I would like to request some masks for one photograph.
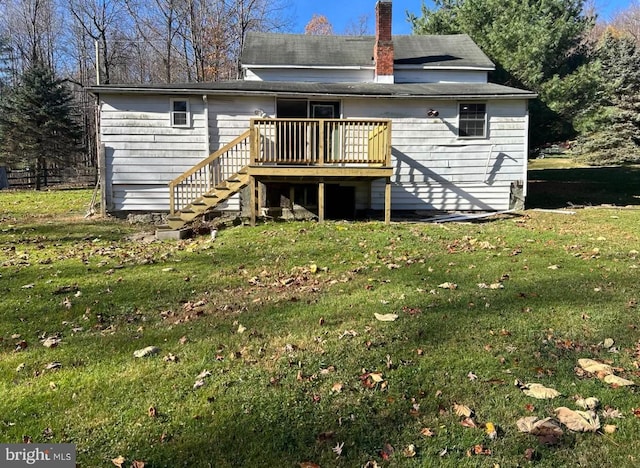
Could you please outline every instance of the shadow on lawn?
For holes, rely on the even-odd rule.
[[[623,166],[619,167],[604,167],[530,170],[527,200],[527,208],[563,208],[573,205],[614,205],[619,206],[640,205],[640,166]]]

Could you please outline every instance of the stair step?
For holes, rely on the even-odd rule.
[[[167,230],[178,230],[185,226],[187,224],[186,223],[182,218],[178,217],[168,217],[167,220],[167,225],[171,228]]]

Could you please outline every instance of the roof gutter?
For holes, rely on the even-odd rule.
[[[86,89],[94,95],[123,94],[154,95],[160,94],[165,95],[193,95],[197,96],[208,95],[235,96],[313,96],[333,96],[357,98],[411,99],[416,98],[426,98],[434,100],[487,99],[533,99],[539,96],[535,93],[507,93],[503,94],[493,93],[474,93],[464,94],[458,93],[448,94],[418,93],[414,94],[400,93],[393,94],[359,92],[346,92],[298,91],[250,90],[232,90],[180,88],[143,88],[129,87],[107,88],[94,86]]]

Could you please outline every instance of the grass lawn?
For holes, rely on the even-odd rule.
[[[0,193],[0,442],[75,443],[80,467],[110,467],[118,457],[150,467],[315,467],[606,466],[631,467],[640,464],[640,400],[637,387],[605,383],[605,373],[640,382],[640,323],[638,275],[640,264],[640,211],[632,208],[585,208],[572,215],[530,211],[473,224],[383,224],[378,222],[272,223],[221,230],[215,242],[206,236],[179,242],[145,242],[135,235],[142,229],[117,220],[83,219],[92,192]],[[533,434],[518,431],[521,417],[554,418],[556,408],[580,409],[578,398],[598,397],[598,430],[577,433],[564,425]],[[514,384],[542,384],[561,393],[554,399],[536,399]],[[613,370],[590,374],[577,364],[581,357],[612,365]],[[156,346],[150,356],[135,358],[133,352]],[[487,422],[496,427],[496,436],[487,432]]]

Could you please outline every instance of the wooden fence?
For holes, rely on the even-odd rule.
[[[95,183],[96,179],[96,168],[92,167],[80,168],[55,168],[48,168],[44,173],[39,176],[41,187],[52,187],[64,185],[79,186],[88,186]],[[5,175],[0,182],[0,189],[6,188],[13,189],[32,189],[37,187],[38,177],[34,170],[27,169],[13,170],[5,168]],[[6,179],[6,184],[3,184],[4,179]]]

